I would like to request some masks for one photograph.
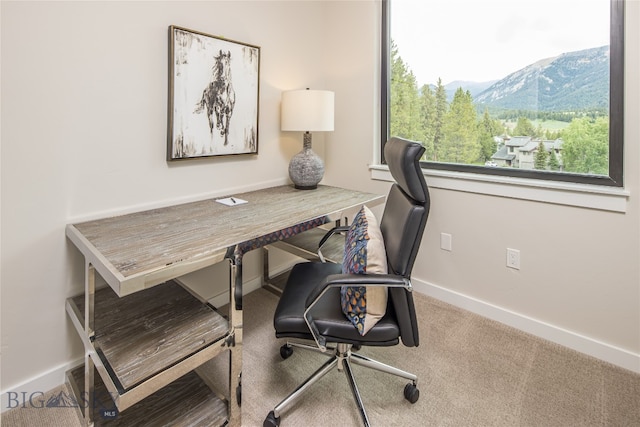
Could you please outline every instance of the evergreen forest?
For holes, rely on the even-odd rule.
[[[494,107],[489,104],[477,104],[469,91],[459,86],[450,101],[440,78],[434,86],[426,84],[419,86],[416,78],[408,64],[403,61],[394,42],[391,43],[390,117],[390,136],[397,136],[421,142],[426,149],[423,161],[477,165],[495,165],[491,158],[511,137],[524,136],[539,142],[534,165],[535,169],[576,173],[603,175],[608,175],[609,129],[608,109],[601,106],[583,109],[539,111],[523,109],[509,109]],[[557,156],[554,150],[546,150],[542,141],[552,141],[559,140],[561,149]],[[562,126],[547,126],[548,123],[558,123]],[[517,167],[517,165],[498,165],[502,167]]]

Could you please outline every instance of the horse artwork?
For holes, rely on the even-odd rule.
[[[167,160],[174,160],[238,154],[257,154],[258,146],[259,64],[260,48],[255,46],[220,38],[174,26],[169,26],[170,39],[168,131]]]
[[[214,133],[214,124],[216,128],[224,138],[224,145],[228,145],[229,131],[229,125],[233,112],[235,104],[235,93],[233,87],[230,64],[231,62],[231,51],[224,52],[220,50],[219,55],[215,57],[215,63],[212,70],[212,79],[203,91],[201,99],[196,106],[194,113],[199,114],[205,111],[205,107],[208,119],[210,132]]]

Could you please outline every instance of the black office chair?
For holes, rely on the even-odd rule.
[[[418,143],[392,137],[385,145],[385,158],[395,182],[389,192],[380,225],[387,257],[388,274],[342,274],[342,265],[333,263],[307,262],[294,265],[276,310],[274,318],[276,338],[297,338],[314,340],[317,346],[288,342],[280,348],[281,356],[286,359],[292,354],[292,346],[325,353],[331,358],[270,412],[263,423],[264,427],[279,426],[281,413],[300,397],[304,391],[333,368],[344,369],[365,426],[370,425],[352,373],[351,362],[410,380],[404,390],[405,398],[412,403],[418,401],[417,376],[352,352],[362,346],[395,346],[401,341],[407,347],[419,346],[419,338],[410,277],[426,223],[430,206],[429,192],[419,164],[424,148]],[[388,287],[387,313],[363,336],[341,310],[341,286],[366,286]],[[334,353],[327,352],[327,343],[333,343],[336,347],[329,347]]]

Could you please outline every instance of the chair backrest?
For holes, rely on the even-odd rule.
[[[396,182],[392,186],[389,192],[380,225],[386,248],[389,272],[409,278],[411,274],[426,224],[430,208],[429,192],[419,162],[425,150],[420,143],[394,137],[385,144],[384,154],[391,174]],[[407,346],[417,346],[419,342],[416,316],[411,292],[401,288],[391,288],[389,294],[400,328],[403,344]]]

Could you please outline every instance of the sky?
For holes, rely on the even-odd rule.
[[[399,55],[416,76],[419,86],[423,84],[435,84],[440,77],[444,85],[456,80],[481,82],[500,79],[539,60],[570,52],[609,44],[609,0],[391,0],[391,35],[399,50]]]

